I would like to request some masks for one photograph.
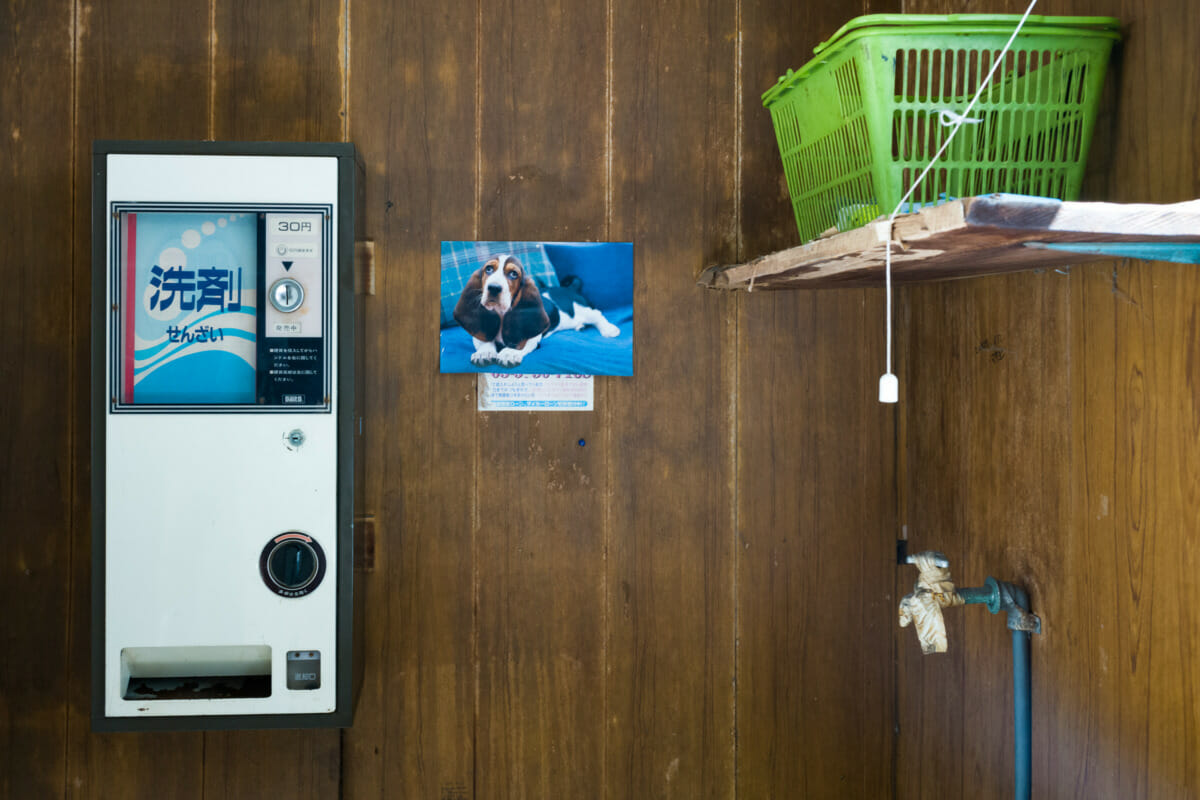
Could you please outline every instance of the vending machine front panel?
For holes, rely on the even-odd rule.
[[[94,156],[93,415],[93,726],[100,730],[347,725],[351,717],[353,423],[353,206],[356,157],[351,145],[100,142]]]

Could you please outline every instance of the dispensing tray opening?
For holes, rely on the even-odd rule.
[[[121,655],[123,699],[136,701],[238,698],[259,698],[271,696],[271,648],[263,645],[236,645],[232,646],[155,647],[122,648]]]

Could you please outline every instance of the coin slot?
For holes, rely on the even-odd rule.
[[[304,303],[304,291],[302,286],[296,279],[284,277],[275,282],[270,289],[269,296],[271,304],[281,313],[290,313],[295,311]]]

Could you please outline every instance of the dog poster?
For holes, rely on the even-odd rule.
[[[441,248],[440,368],[443,373],[489,373],[523,375],[633,375],[633,248],[631,243],[503,242],[444,241]]]

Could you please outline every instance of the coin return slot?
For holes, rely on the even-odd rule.
[[[204,646],[200,647],[172,647],[124,648],[121,652],[123,699],[133,701],[222,699],[229,698],[262,698],[271,696],[271,649],[267,646]]]

